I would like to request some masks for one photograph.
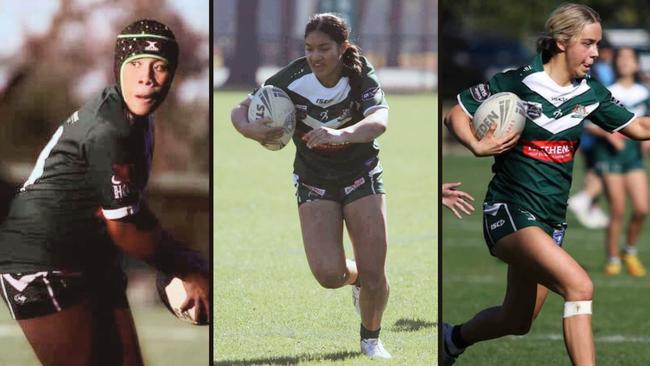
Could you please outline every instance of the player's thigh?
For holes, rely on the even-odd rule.
[[[310,267],[314,271],[327,271],[345,268],[345,255],[343,247],[343,211],[340,203],[330,200],[314,200],[303,203],[299,206],[299,215],[304,247]]]
[[[570,300],[587,300],[580,297],[591,297],[593,291],[591,281],[584,269],[542,229],[536,226],[529,226],[514,232],[498,240],[494,248],[494,254],[510,265],[525,269],[539,283]]]
[[[625,176],[625,184],[626,190],[630,196],[635,213],[636,212],[648,213],[648,188],[647,175],[645,171],[641,169],[636,169],[628,172]]]
[[[344,215],[347,230],[354,248],[356,261],[360,274],[370,271],[375,272],[383,272],[387,249],[387,224],[385,194],[373,194],[358,199],[344,206]]]
[[[41,363],[45,365],[92,365],[93,355],[93,315],[89,300],[84,301],[52,314],[34,318],[18,320],[18,323]]]
[[[532,275],[524,268],[518,266],[508,265],[506,293],[502,305],[505,313],[515,322],[529,326],[540,311],[548,292],[546,288],[538,284],[536,278]]]

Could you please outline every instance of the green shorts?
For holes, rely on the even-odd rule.
[[[601,176],[605,174],[624,174],[637,169],[643,169],[643,160],[640,145],[637,141],[626,141],[625,149],[619,151],[615,150],[608,142],[599,142],[594,148],[595,171]]]
[[[531,226],[536,226],[540,228],[550,235],[558,246],[562,246],[565,232],[567,227],[566,223],[549,223],[542,221],[529,211],[511,203],[497,202],[485,202],[483,205],[483,232],[486,243],[491,254],[494,255],[493,250],[496,243],[502,238],[521,229]]]
[[[335,183],[320,183],[304,182],[299,175],[294,174],[294,184],[296,191],[297,202],[299,206],[303,203],[318,200],[329,200],[338,202],[345,205],[363,197],[376,194],[385,194],[384,186],[382,177],[383,171],[379,163],[377,166],[365,174],[358,177],[350,181]]]

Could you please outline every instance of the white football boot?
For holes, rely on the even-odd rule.
[[[356,285],[352,285],[352,294],[353,304],[357,313],[360,317],[361,314],[360,303],[360,287]]]
[[[385,349],[380,339],[376,338],[369,338],[367,339],[361,339],[360,345],[361,353],[372,359],[391,359],[392,357],[390,353]]]

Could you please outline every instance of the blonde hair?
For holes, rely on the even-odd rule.
[[[562,51],[557,46],[557,41],[568,43],[574,37],[578,35],[586,25],[601,22],[599,14],[587,5],[570,3],[564,3],[553,11],[545,23],[545,33],[537,39],[537,45],[538,52],[542,52],[543,59],[547,59]]]

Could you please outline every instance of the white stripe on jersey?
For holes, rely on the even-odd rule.
[[[569,100],[582,94],[588,91],[590,88],[587,84],[586,78],[583,78],[580,83],[576,85],[560,86],[544,71],[538,71],[540,72],[533,73],[524,78],[522,81],[527,87],[538,94],[556,107],[558,107]]]
[[[344,76],[340,78],[337,84],[333,88],[328,88],[322,85],[313,73],[309,73],[295,80],[289,84],[288,89],[300,95],[308,100],[314,105],[323,108],[327,108],[343,101],[347,98],[351,90],[349,83],[349,78]]]
[[[60,138],[63,132],[63,126],[60,126],[56,131],[48,143],[45,147],[40,153],[34,168],[29,177],[20,190],[20,191],[24,191],[26,187],[34,183],[37,179],[41,177],[43,173],[45,161],[56,144]]]
[[[531,120],[530,116],[527,117],[540,127],[554,134],[571,128],[579,124],[586,118],[584,117],[597,109],[600,103],[596,103],[585,106],[584,105],[586,112],[579,113],[571,113],[558,118],[550,118],[541,113],[539,117]]]
[[[123,207],[116,209],[102,209],[103,216],[107,219],[114,220],[122,218],[133,214],[139,211],[138,204],[133,206],[129,206]]]

